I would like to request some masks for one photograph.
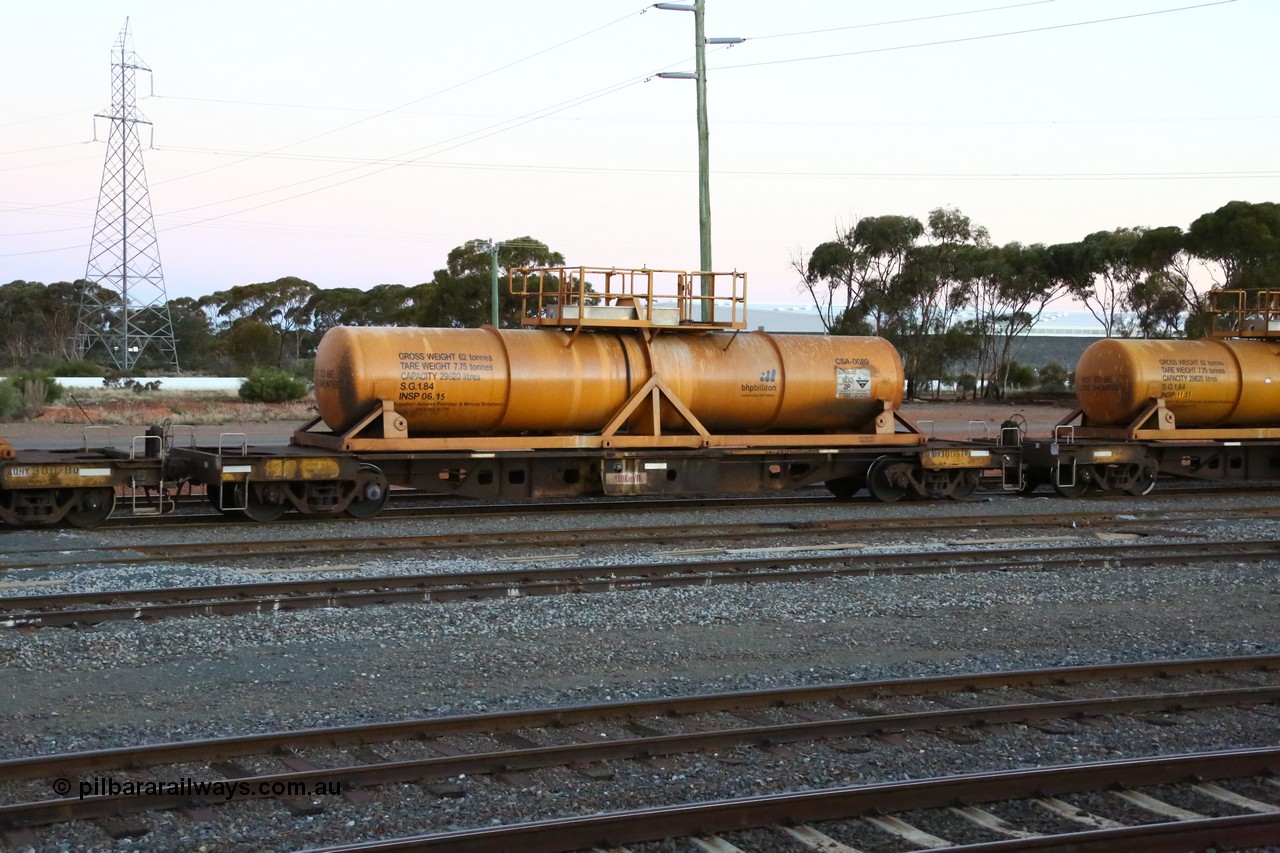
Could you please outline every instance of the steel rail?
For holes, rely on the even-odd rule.
[[[985,528],[1021,525],[1024,519],[1035,519],[1037,525],[1052,526],[1069,523],[1131,525],[1156,521],[1203,520],[1203,512],[1158,510],[1118,510],[1109,512],[1081,511],[1041,515],[998,515],[942,516],[925,523],[918,519],[887,519],[883,517],[788,523],[734,523],[717,525],[741,535],[795,534],[804,532],[803,524],[814,524],[816,529],[871,530]],[[608,503],[548,503],[537,510],[518,505],[493,505],[479,511],[461,506],[409,508],[385,511],[371,519],[349,519],[345,516],[308,516],[286,515],[281,519],[296,524],[338,521],[390,521],[420,519],[427,515],[452,519],[493,519],[494,515],[546,517],[549,510],[584,515],[668,511],[686,511],[725,507],[740,511],[761,508],[826,508],[850,506],[835,499],[791,498],[769,501],[764,498],[735,502],[723,500],[696,501],[688,499],[680,501],[646,502],[629,505],[625,502]],[[246,520],[228,520],[226,516],[181,515],[99,526],[98,530],[126,530],[163,529],[167,526],[207,526],[218,529],[257,525]],[[1215,510],[1215,519],[1269,519],[1280,516],[1280,510],[1268,507]],[[439,547],[500,547],[504,542],[486,542],[481,535],[439,534]],[[668,537],[668,525],[654,530],[625,528],[628,537],[637,540],[655,540]],[[575,544],[571,530],[548,530],[547,537],[558,537],[556,544]],[[579,533],[607,538],[608,533],[618,534],[621,528],[585,528]],[[27,555],[64,552],[66,548],[25,548]],[[0,570],[51,565],[14,562],[0,565]],[[707,539],[709,525],[689,526],[689,539],[702,532]],[[128,552],[127,546],[100,547],[100,552]],[[523,532],[501,534],[518,543]],[[251,540],[250,546],[261,546],[263,540]],[[19,529],[0,526],[0,532]]]
[[[555,501],[525,501],[491,504],[475,502],[453,503],[457,497],[416,492],[404,494],[399,490],[391,491],[390,498],[393,502],[426,501],[424,506],[388,507],[371,519],[354,519],[343,514],[318,515],[284,514],[275,524],[313,523],[317,521],[348,523],[391,521],[419,519],[427,515],[454,519],[491,518],[495,515],[510,516],[538,516],[591,513],[605,514],[706,509],[752,510],[757,508],[880,507],[885,506],[869,497],[847,500],[838,499],[819,487],[779,494],[714,497],[649,497],[566,499]],[[119,516],[96,529],[103,530],[138,529],[162,529],[166,527],[226,527],[229,519],[220,513],[200,512],[147,516]],[[1275,485],[1240,484],[1228,488],[1210,485],[1158,490],[1141,498],[1146,501],[1176,500],[1188,497],[1230,495],[1266,495],[1280,492]],[[977,498],[1020,500],[1021,496],[994,490],[978,492]],[[1120,494],[1091,493],[1072,501],[1094,501],[1129,498]],[[180,506],[208,508],[206,498],[195,498],[183,502]],[[255,525],[260,523],[241,519],[246,524]],[[1051,497],[1049,491],[1035,497]]]
[[[691,541],[701,539],[734,540],[754,536],[804,535],[848,531],[955,528],[1004,526],[1055,526],[1072,523],[1132,523],[1133,519],[1116,519],[1114,513],[1085,514],[1057,514],[1038,516],[969,516],[946,519],[932,519],[927,526],[916,519],[882,520],[873,519],[755,522],[620,528],[616,526],[556,530],[496,531],[378,537],[370,543],[353,543],[349,537],[309,538],[293,540],[247,540],[216,543],[174,543],[89,546],[97,563],[137,562],[153,555],[192,560],[224,557],[229,549],[264,556],[290,555],[341,546],[364,551],[390,550],[398,547],[418,549],[494,548],[532,545],[560,547],[595,542],[615,543],[665,541]],[[32,558],[41,554],[67,554],[65,546],[23,549],[21,559],[0,563],[0,568],[43,568],[62,564],[57,562],[37,562]],[[1168,515],[1152,513],[1150,519],[1166,520]],[[1187,514],[1187,520],[1203,520],[1203,515]],[[1265,518],[1275,511],[1259,510]]]
[[[215,780],[240,790],[242,799],[277,798],[291,786],[339,783],[344,789],[558,767],[582,766],[604,761],[635,760],[741,747],[830,740],[894,733],[1137,713],[1162,713],[1240,705],[1280,703],[1280,686],[1270,686],[1011,704],[765,725],[506,750],[264,774]],[[221,799],[209,793],[100,794],[0,805],[0,826],[26,826],[210,804]]]
[[[95,564],[135,564],[161,557],[195,562],[223,559],[231,552],[256,557],[285,557],[340,550],[350,553],[390,552],[403,550],[501,548],[518,546],[569,547],[585,545],[710,540],[723,541],[767,537],[780,538],[850,532],[875,533],[967,528],[1105,526],[1120,527],[1205,520],[1204,510],[1175,511],[1031,514],[967,516],[920,519],[883,519],[877,518],[671,525],[641,528],[608,527],[552,530],[508,531],[391,536],[355,541],[349,537],[225,541],[205,543],[174,543],[85,546],[84,550],[93,554],[89,561]],[[40,554],[66,556],[69,552],[65,545],[46,548],[27,548],[0,564],[0,570],[54,568],[68,565],[65,560],[39,560]],[[1263,519],[1280,517],[1280,508],[1264,507],[1215,510],[1214,519]]]
[[[983,804],[1103,790],[1271,775],[1280,771],[1280,748],[1239,750],[993,772],[681,805],[468,830],[323,848],[323,853],[402,853],[404,851],[449,850],[451,853],[488,853],[495,850],[524,850],[524,853],[558,853],[589,848],[612,848],[667,839],[949,807],[958,803]],[[1222,834],[1273,844],[1280,830],[1280,815],[1249,815],[1201,822],[1198,828],[1180,822],[1172,828],[1165,824],[1128,828],[1125,835],[1111,838],[1144,839],[1158,832],[1167,843],[1171,831],[1194,830],[1196,837],[1212,837],[1220,844]],[[1027,849],[1008,844],[987,846],[987,850]],[[1219,829],[1219,835],[1200,835],[1211,827]],[[1079,837],[1076,833],[1061,837],[1065,840]],[[1018,839],[1018,846],[1034,839]],[[1101,833],[1090,833],[1096,842]]]
[[[823,490],[817,495],[802,490],[761,496],[648,498],[642,497],[511,501],[504,503],[485,503],[472,499],[395,489],[388,496],[391,503],[424,502],[417,506],[389,506],[370,519],[355,519],[340,513],[331,515],[305,515],[288,512],[274,523],[304,523],[318,521],[351,523],[419,519],[425,516],[459,519],[484,519],[499,515],[505,517],[598,513],[602,514],[709,509],[751,510],[757,508],[771,509],[781,507],[812,508],[846,503]],[[227,527],[228,517],[216,512],[206,512],[210,505],[204,497],[190,501],[189,506],[201,509],[198,513],[169,514],[161,516],[122,516],[96,528],[100,530],[201,526]],[[261,523],[241,518],[244,524],[253,526]]]
[[[0,782],[127,768],[217,760],[291,750],[349,746],[399,740],[410,740],[663,717],[676,717],[770,707],[779,708],[904,696],[923,697],[952,693],[1118,681],[1177,678],[1195,675],[1261,672],[1272,673],[1280,669],[1280,655],[1250,655],[1077,666],[837,683],[813,686],[764,689],[452,716],[419,718],[402,721],[318,728],[0,760]]]
[[[64,627],[112,621],[206,615],[230,615],[325,608],[607,592],[669,587],[778,582],[800,582],[840,577],[974,573],[990,571],[1052,571],[1071,568],[1117,568],[1129,563],[1209,561],[1263,561],[1280,559],[1280,541],[1252,541],[1168,543],[1113,543],[1108,545],[975,551],[812,554],[601,566],[582,566],[322,579],[78,593],[0,597],[0,628]]]

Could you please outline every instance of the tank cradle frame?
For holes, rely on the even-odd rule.
[[[1080,409],[1075,409],[1055,426],[1049,440],[1037,439],[1025,441],[1022,450],[1029,492],[1041,485],[1049,485],[1064,496],[1075,497],[1092,490],[1143,495],[1153,490],[1157,476],[1165,475],[1183,479],[1236,482],[1273,479],[1280,455],[1280,429],[1247,427],[1178,428],[1175,414],[1167,409],[1163,399],[1151,398],[1139,414],[1125,427],[1091,425]]]
[[[1219,427],[1191,428],[1179,427],[1174,413],[1168,409],[1164,398],[1150,398],[1139,414],[1126,426],[1101,426],[1090,423],[1080,408],[1075,408],[1054,427],[1055,442],[1060,431],[1069,430],[1073,438],[1119,441],[1157,441],[1188,440],[1209,441],[1280,440],[1280,427]]]
[[[619,409],[606,430],[595,434],[409,436],[405,420],[386,399],[343,433],[314,431],[323,421],[315,417],[293,434],[292,444],[351,454],[384,473],[390,483],[434,492],[486,498],[567,497],[590,495],[752,494],[824,484],[836,494],[868,486],[879,500],[894,501],[908,495],[966,497],[993,468],[1000,471],[1003,490],[1017,490],[1021,478],[1008,473],[1019,470],[1017,445],[996,441],[957,442],[930,440],[917,425],[901,416],[889,401],[880,400],[881,412],[859,433],[712,434],[702,427],[673,392],[655,377],[643,386]],[[687,432],[662,433],[662,406],[681,412]],[[625,423],[635,429],[637,410],[643,427],[654,434],[618,433]]]
[[[866,432],[853,433],[715,434],[708,431],[669,387],[654,375],[629,398],[600,433],[557,435],[502,435],[410,436],[405,418],[396,412],[393,401],[384,399],[350,428],[340,433],[314,431],[324,421],[317,415],[293,433],[292,445],[350,452],[404,452],[461,451],[482,452],[572,449],[681,449],[758,447],[763,449],[864,447],[869,445],[906,448],[923,446],[928,440],[915,424],[904,418],[889,401],[880,401],[882,408]],[[665,406],[678,413],[691,432],[663,433],[661,423]],[[639,414],[653,434],[619,433],[621,428]]]

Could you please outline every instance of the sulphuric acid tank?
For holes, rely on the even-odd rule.
[[[1163,399],[1168,410],[1174,414],[1178,427],[1280,426],[1280,344],[1263,341],[1209,339],[1184,341],[1106,339],[1092,344],[1081,357],[1076,370],[1077,401],[1088,420],[1101,425],[1123,426],[1131,423],[1153,398]]]
[[[875,337],[776,336],[765,333],[659,334],[647,345],[635,334],[582,333],[575,337],[557,330],[501,330],[486,326],[478,329],[339,327],[327,331],[318,348],[315,367],[315,394],[320,416],[333,431],[345,431],[385,399],[406,419],[410,435],[556,433],[599,433],[654,373],[711,432],[851,432],[868,425],[883,409],[881,400],[899,406],[903,392],[903,368],[891,343]],[[668,412],[663,429],[678,430],[683,421]]]

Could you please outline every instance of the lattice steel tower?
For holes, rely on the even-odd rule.
[[[94,116],[111,122],[93,234],[85,277],[88,282],[81,303],[75,343],[77,354],[126,370],[136,367],[145,355],[149,364],[178,368],[177,355],[138,132],[139,125],[152,125],[136,107],[135,72],[150,70],[133,50],[127,19],[112,50],[112,103],[109,111]]]

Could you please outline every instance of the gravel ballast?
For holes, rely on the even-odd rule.
[[[1280,653],[1280,584],[1275,563],[1230,562],[1185,566],[1131,566],[1063,571],[833,579],[813,582],[643,590],[600,594],[179,619],[150,624],[117,621],[82,631],[0,632],[0,756],[8,757],[318,726],[726,690],[932,674],[1233,654]],[[462,799],[437,799],[416,786],[387,786],[370,806],[328,800],[323,814],[298,818],[271,801],[218,809],[208,824],[170,813],[144,816],[150,832],[126,843],[114,841],[95,825],[75,824],[36,831],[42,849],[284,849],[614,808],[1009,767],[1277,743],[1280,718],[1269,708],[1224,712],[1210,725],[1179,717],[1171,727],[1128,717],[1054,736],[1012,725],[964,747],[928,734],[906,735],[906,747],[866,740],[866,753],[843,752],[828,745],[799,745],[788,758],[757,751],[673,759],[673,771],[660,774],[639,764],[617,764],[615,783],[600,786],[567,771],[538,771],[533,787],[521,790],[489,778],[467,779]],[[219,566],[128,566],[19,573],[5,580],[67,580],[56,591],[193,583],[199,576],[218,583],[264,579],[232,554]],[[1065,512],[1072,503],[1050,498],[1021,501],[916,504],[883,508],[863,501],[820,511],[847,517],[969,515],[989,511]],[[332,555],[344,575],[495,567],[489,555],[347,557]],[[1171,540],[1190,534],[1225,540],[1273,537],[1276,521],[1213,522],[1214,507],[1242,505],[1240,500],[1209,495],[1200,500],[1206,522],[1151,524]],[[2,533],[5,543],[75,544],[128,542],[124,531]],[[949,531],[877,540],[877,548],[937,549],[941,561],[966,534]],[[660,549],[646,548],[577,555],[578,560],[638,561]],[[231,532],[191,531],[180,536],[270,537],[272,528],[236,525]],[[1090,501],[1083,511],[1155,509],[1156,501]],[[759,519],[728,509],[716,514],[725,524]],[[386,527],[371,523],[341,526],[354,537]],[[442,522],[404,524],[416,532],[447,530]],[[1089,531],[1070,541],[1098,544]],[[538,521],[508,518],[508,527]],[[584,527],[619,522],[594,518]]]

